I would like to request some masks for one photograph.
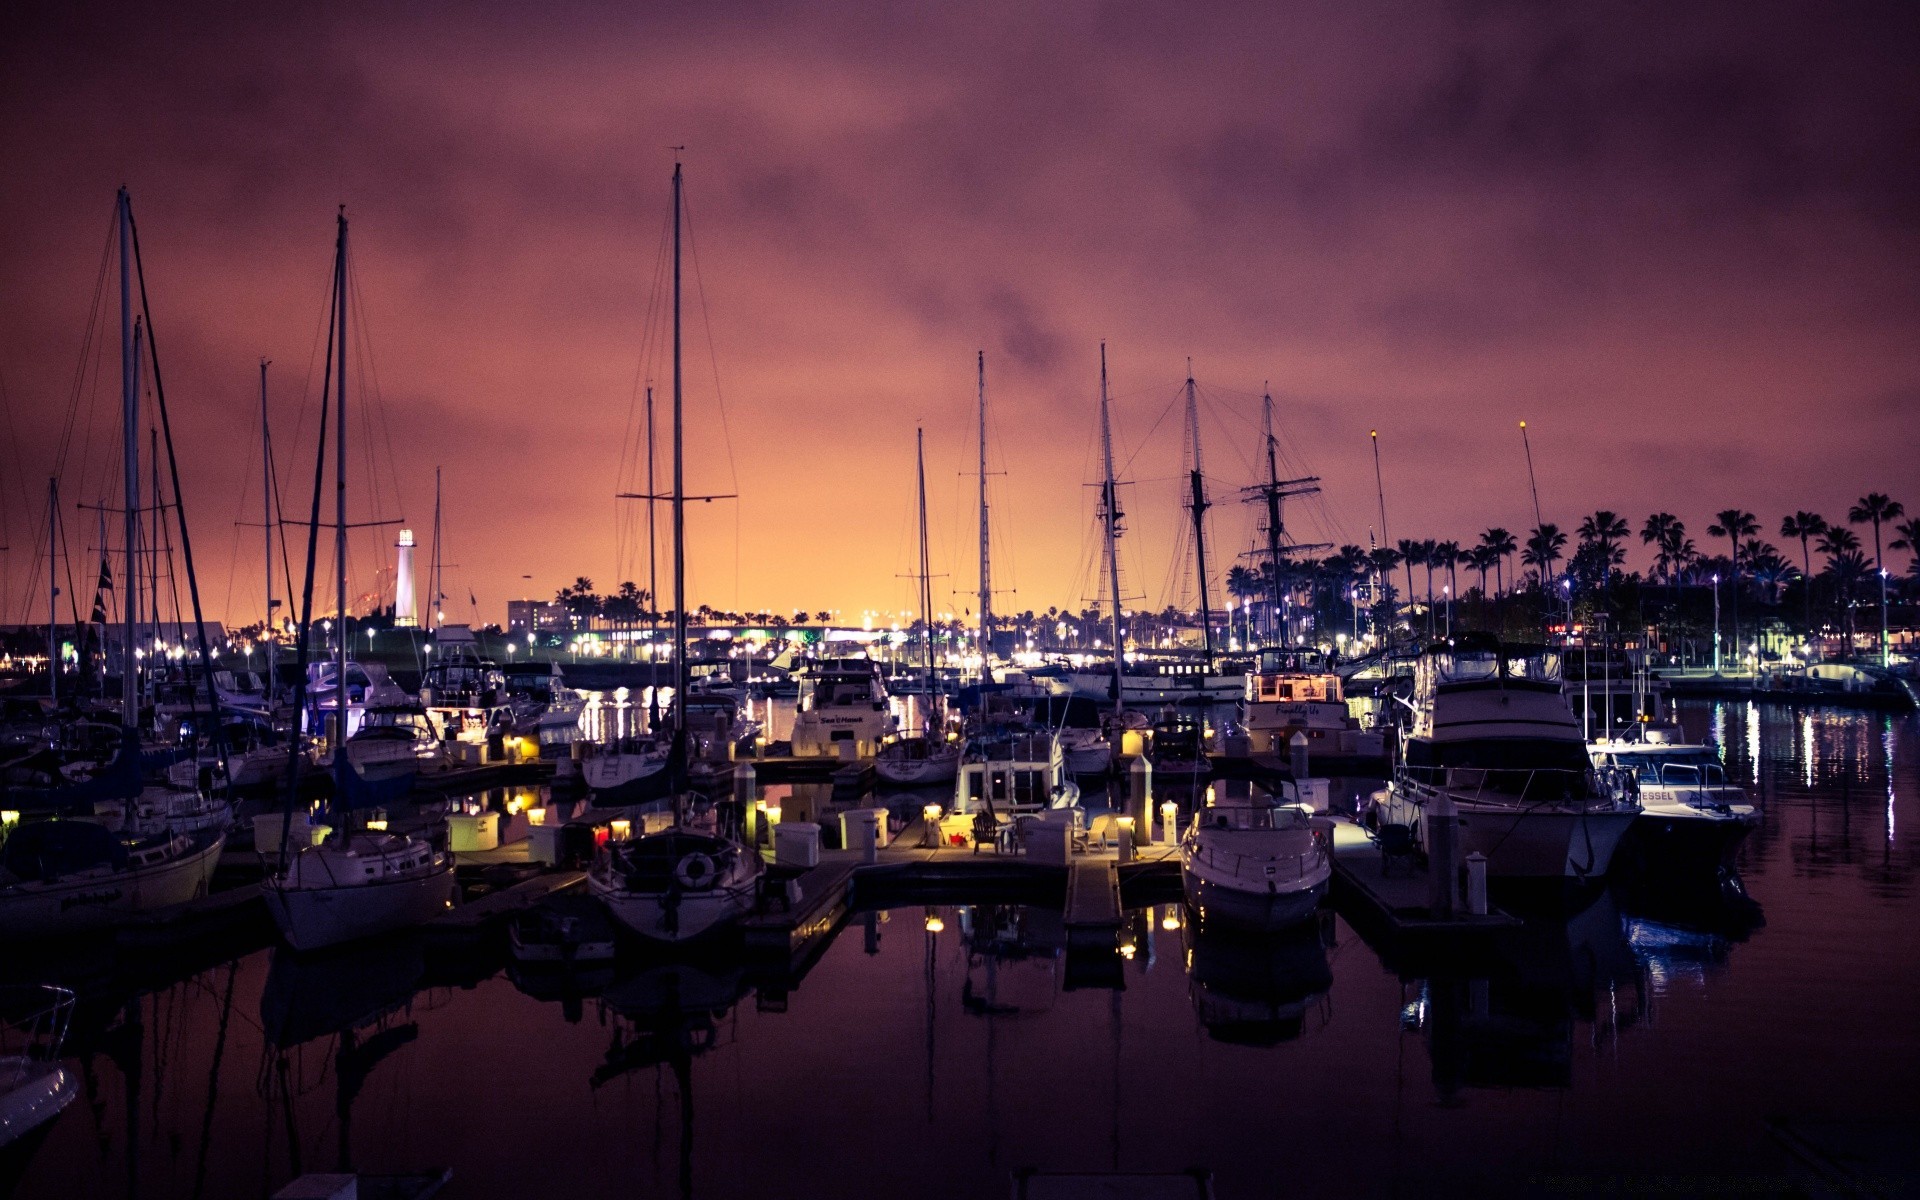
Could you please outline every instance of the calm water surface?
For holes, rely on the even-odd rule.
[[[1117,989],[1070,978],[1055,912],[1008,908],[912,907],[854,917],[797,983],[753,979],[729,964],[633,965],[569,984],[399,942],[314,960],[269,950],[132,977],[108,960],[59,967],[84,993],[72,1047],[86,1090],[18,1171],[18,1196],[266,1197],[301,1169],[394,1173],[452,1166],[451,1196],[1005,1196],[1015,1171],[1212,1172],[1222,1200],[1280,1194],[1416,1196],[1783,1187],[1792,1165],[1767,1135],[1768,1119],[1911,1114],[1920,1061],[1914,883],[1920,814],[1920,743],[1913,718],[1700,704],[1682,710],[1691,733],[1723,743],[1730,770],[1764,801],[1766,820],[1744,848],[1743,875],[1766,920],[1752,930],[1712,909],[1615,892],[1572,916],[1540,921],[1478,963],[1394,961],[1336,917],[1296,937],[1252,943],[1195,935],[1170,907],[1136,911]]]

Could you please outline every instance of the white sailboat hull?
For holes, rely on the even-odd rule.
[[[0,888],[0,940],[28,939],[69,936],[114,927],[137,914],[181,904],[205,895],[226,840],[223,833],[196,851],[151,866],[116,872],[90,872],[51,882],[26,882]]]
[[[619,886],[618,881],[596,872],[588,878],[593,894],[604,903],[615,920],[634,933],[649,940],[672,944],[692,941],[730,925],[750,913],[757,899],[754,881],[728,889],[681,893],[670,901],[667,893],[633,892]]]
[[[314,950],[421,925],[448,911],[453,906],[455,883],[451,856],[429,873],[383,881],[326,887],[286,887],[269,885],[263,894],[286,942],[296,950]]]

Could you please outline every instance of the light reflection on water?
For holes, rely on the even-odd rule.
[[[1608,894],[1571,916],[1538,920],[1469,961],[1371,943],[1338,917],[1274,939],[1219,937],[1163,904],[1131,912],[1122,956],[1070,952],[1058,910],[1010,905],[922,905],[854,916],[798,980],[731,961],[640,962],[557,977],[409,939],[305,960],[271,951],[140,968],[98,955],[62,967],[84,994],[72,1044],[85,1092],[26,1163],[19,1196],[265,1196],[300,1169],[390,1172],[453,1166],[456,1196],[1004,1195],[1016,1170],[1213,1171],[1221,1197],[1271,1195],[1276,1177],[1302,1195],[1539,1191],[1538,1179],[1584,1174],[1774,1174],[1789,1169],[1763,1133],[1767,1116],[1820,1111],[1849,1116],[1904,1102],[1920,1060],[1911,1006],[1920,978],[1913,955],[1915,845],[1896,818],[1918,795],[1913,717],[1689,703],[1681,717],[1695,738],[1715,733],[1734,775],[1764,800],[1764,820],[1742,852],[1743,873],[1766,923],[1751,929],[1687,898]]]

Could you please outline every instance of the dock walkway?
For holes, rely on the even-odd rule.
[[[1425,863],[1408,862],[1402,874],[1390,874],[1380,848],[1364,828],[1346,816],[1333,816],[1333,865],[1336,901],[1344,901],[1351,917],[1383,924],[1395,934],[1420,936],[1488,933],[1521,925],[1519,919],[1497,908],[1480,917],[1463,912],[1439,918],[1430,913],[1430,878]]]

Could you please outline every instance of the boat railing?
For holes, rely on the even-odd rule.
[[[1311,850],[1291,855],[1272,855],[1250,854],[1222,849],[1206,841],[1195,839],[1190,843],[1189,853],[1195,861],[1237,875],[1255,875],[1265,879],[1268,867],[1275,868],[1274,878],[1280,878],[1279,871],[1283,869],[1289,872],[1284,878],[1300,880],[1329,862],[1330,850],[1322,838],[1315,836]]]
[[[1614,806],[1637,805],[1636,790],[1631,772],[1620,768],[1483,768],[1400,764],[1397,777],[1416,793],[1415,800],[1422,803],[1444,791],[1457,800],[1522,807],[1574,804],[1584,808],[1596,803]]]
[[[76,1000],[73,990],[53,985],[0,985],[0,1094],[4,1094],[38,1072],[46,1064],[57,1060],[69,1029]]]

